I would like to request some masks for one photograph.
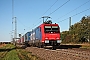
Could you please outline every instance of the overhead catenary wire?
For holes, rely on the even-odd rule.
[[[69,0],[67,1],[60,6],[48,15],[49,16],[55,12],[66,4],[71,0]],[[59,0],[56,0],[54,4],[46,11],[43,15],[53,6],[55,5],[55,3]],[[41,22],[40,20],[39,24]],[[35,24],[35,26],[36,26],[36,25]]]
[[[48,8],[50,9],[48,9],[44,12],[42,16],[50,10],[58,1],[59,0],[57,0]],[[36,24],[34,24],[34,26],[32,28],[35,26],[37,26],[37,24],[38,24],[42,21],[40,21]]]
[[[86,4],[90,2],[90,0],[87,1],[81,5],[69,12],[62,16],[57,19],[55,20],[57,20],[65,16],[78,9]]]
[[[58,0],[56,0],[50,7],[49,9],[45,11],[45,12],[42,16],[46,13],[55,5]]]
[[[49,16],[55,12],[66,4],[71,0],[68,0],[60,6],[48,15]]]
[[[59,7],[49,14],[48,16],[52,14],[63,6],[71,0],[69,0],[67,1]],[[47,12],[55,5],[58,0],[57,0],[51,5],[53,6],[49,6],[51,7],[47,10],[46,11],[43,15]],[[35,26],[37,25],[36,23],[31,29]],[[41,22],[40,20],[38,24],[40,23]],[[25,26],[25,25],[24,24],[24,26]]]
[[[46,13],[55,5],[58,0],[56,0],[49,8],[49,9],[44,12],[42,16]],[[35,26],[41,22],[40,20],[39,23],[38,22]]]
[[[54,4],[55,6],[55,3],[59,0],[55,1],[55,2],[44,14],[51,9]],[[62,7],[58,8],[49,14],[50,15],[57,11],[57,10],[61,8]],[[32,28],[36,26],[38,25],[36,24],[39,24],[41,21],[41,19],[39,23],[35,24],[34,23]],[[71,11],[72,12],[79,8],[78,6],[76,9]],[[67,18],[61,21],[61,22],[68,19],[70,18]],[[67,1],[69,2],[70,0]],[[87,2],[88,3],[90,0]],[[76,15],[78,15],[77,13]],[[86,4],[86,3],[85,2],[85,4]],[[81,6],[80,5],[80,7],[81,7]],[[67,14],[68,14],[68,13],[67,12]],[[74,17],[74,16],[73,15],[73,17]]]
[[[64,21],[70,18],[66,18],[60,21],[56,23],[59,23]]]
[[[36,27],[41,21],[38,22],[38,23],[33,26]],[[33,30],[33,27],[32,28]]]
[[[73,17],[86,11],[90,10],[90,8],[87,9],[75,14],[75,15],[70,16]]]
[[[18,23],[19,22],[25,27],[29,27],[24,24],[18,19]]]
[[[73,17],[80,14],[89,10],[90,10],[90,8],[87,9],[82,11],[71,16],[72,17]],[[65,18],[67,19],[64,19],[58,22],[59,23],[64,21],[70,18]]]
[[[89,2],[90,2],[90,0],[88,0],[88,1],[84,3],[78,7],[71,11],[66,14],[66,15],[76,10]],[[72,17],[73,17],[82,13],[86,11],[90,10],[90,8],[87,9],[82,11],[71,16]],[[58,22],[58,23],[61,22],[65,21],[66,20],[70,18],[65,18],[67,19],[64,19]]]

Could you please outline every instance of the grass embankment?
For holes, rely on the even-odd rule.
[[[7,45],[0,48],[0,60],[41,60],[41,59],[31,54],[33,53],[29,52],[28,52],[24,49],[17,49],[14,45],[8,44]]]
[[[90,44],[85,43],[84,45],[83,43],[81,48],[88,49],[90,49]]]
[[[20,60],[17,54],[16,50],[12,50],[10,51],[9,51],[3,59],[4,60]]]
[[[7,45],[0,48],[0,60],[20,60],[18,57],[17,52],[16,54],[15,46],[10,44],[7,44]]]

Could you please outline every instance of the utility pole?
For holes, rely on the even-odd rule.
[[[70,32],[71,22],[71,17],[69,17],[69,35],[71,31]]]
[[[17,24],[16,17],[12,18],[16,20],[14,22],[15,24],[14,36],[14,39],[13,42],[15,46],[17,44],[15,43],[17,38]]]
[[[24,35],[24,43],[25,41],[25,33]],[[24,30],[25,32],[25,29]]]
[[[69,29],[70,31],[71,23],[71,17],[69,17]]]
[[[15,34],[14,38],[15,36],[15,42],[17,38],[17,25],[16,16],[15,19]]]
[[[14,14],[14,0],[12,0],[12,33],[14,30],[13,31],[13,26]],[[12,40],[14,44],[14,36],[13,38],[14,34],[12,34]]]

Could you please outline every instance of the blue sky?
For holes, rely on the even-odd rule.
[[[14,13],[13,16],[16,17],[17,17],[17,33],[21,33],[23,34],[33,29],[42,23],[42,21],[41,17],[44,16],[48,16],[51,12],[52,14],[49,16],[52,18],[52,22],[54,23],[58,23],[59,24],[61,29],[59,30],[64,31],[69,29],[69,21],[70,20],[65,18],[68,18],[71,17],[71,19],[72,19],[72,24],[74,24],[80,21],[83,16],[85,16],[90,15],[90,11],[89,7],[90,9],[89,5],[90,7],[90,1],[88,0],[69,0],[71,1],[67,0],[14,0],[14,4],[13,5],[14,5],[13,9],[14,7],[13,12]],[[0,41],[11,41],[11,36],[12,26],[12,0],[0,0]],[[68,2],[64,5],[63,5],[66,1],[70,1]],[[80,13],[81,14],[79,14],[75,16],[72,15],[74,15],[78,13]],[[14,23],[13,25],[13,31],[14,29]],[[88,2],[85,4],[83,3]],[[58,7],[62,6],[61,8]],[[55,9],[59,8],[58,10]],[[87,10],[88,8],[89,10]],[[83,10],[84,12],[82,12]],[[54,13],[52,13],[53,11]],[[79,12],[81,12],[83,13],[81,13]],[[71,16],[73,16],[74,17],[72,17]],[[66,19],[65,21],[64,18],[65,19]],[[63,19],[64,21],[62,21]],[[82,7],[79,7],[80,6]],[[87,11],[84,11],[85,10]],[[61,21],[63,22],[60,22]]]

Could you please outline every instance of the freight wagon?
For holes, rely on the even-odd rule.
[[[29,46],[30,36],[31,36],[31,32],[27,32],[24,37],[25,37],[25,42],[24,42],[26,46]]]

